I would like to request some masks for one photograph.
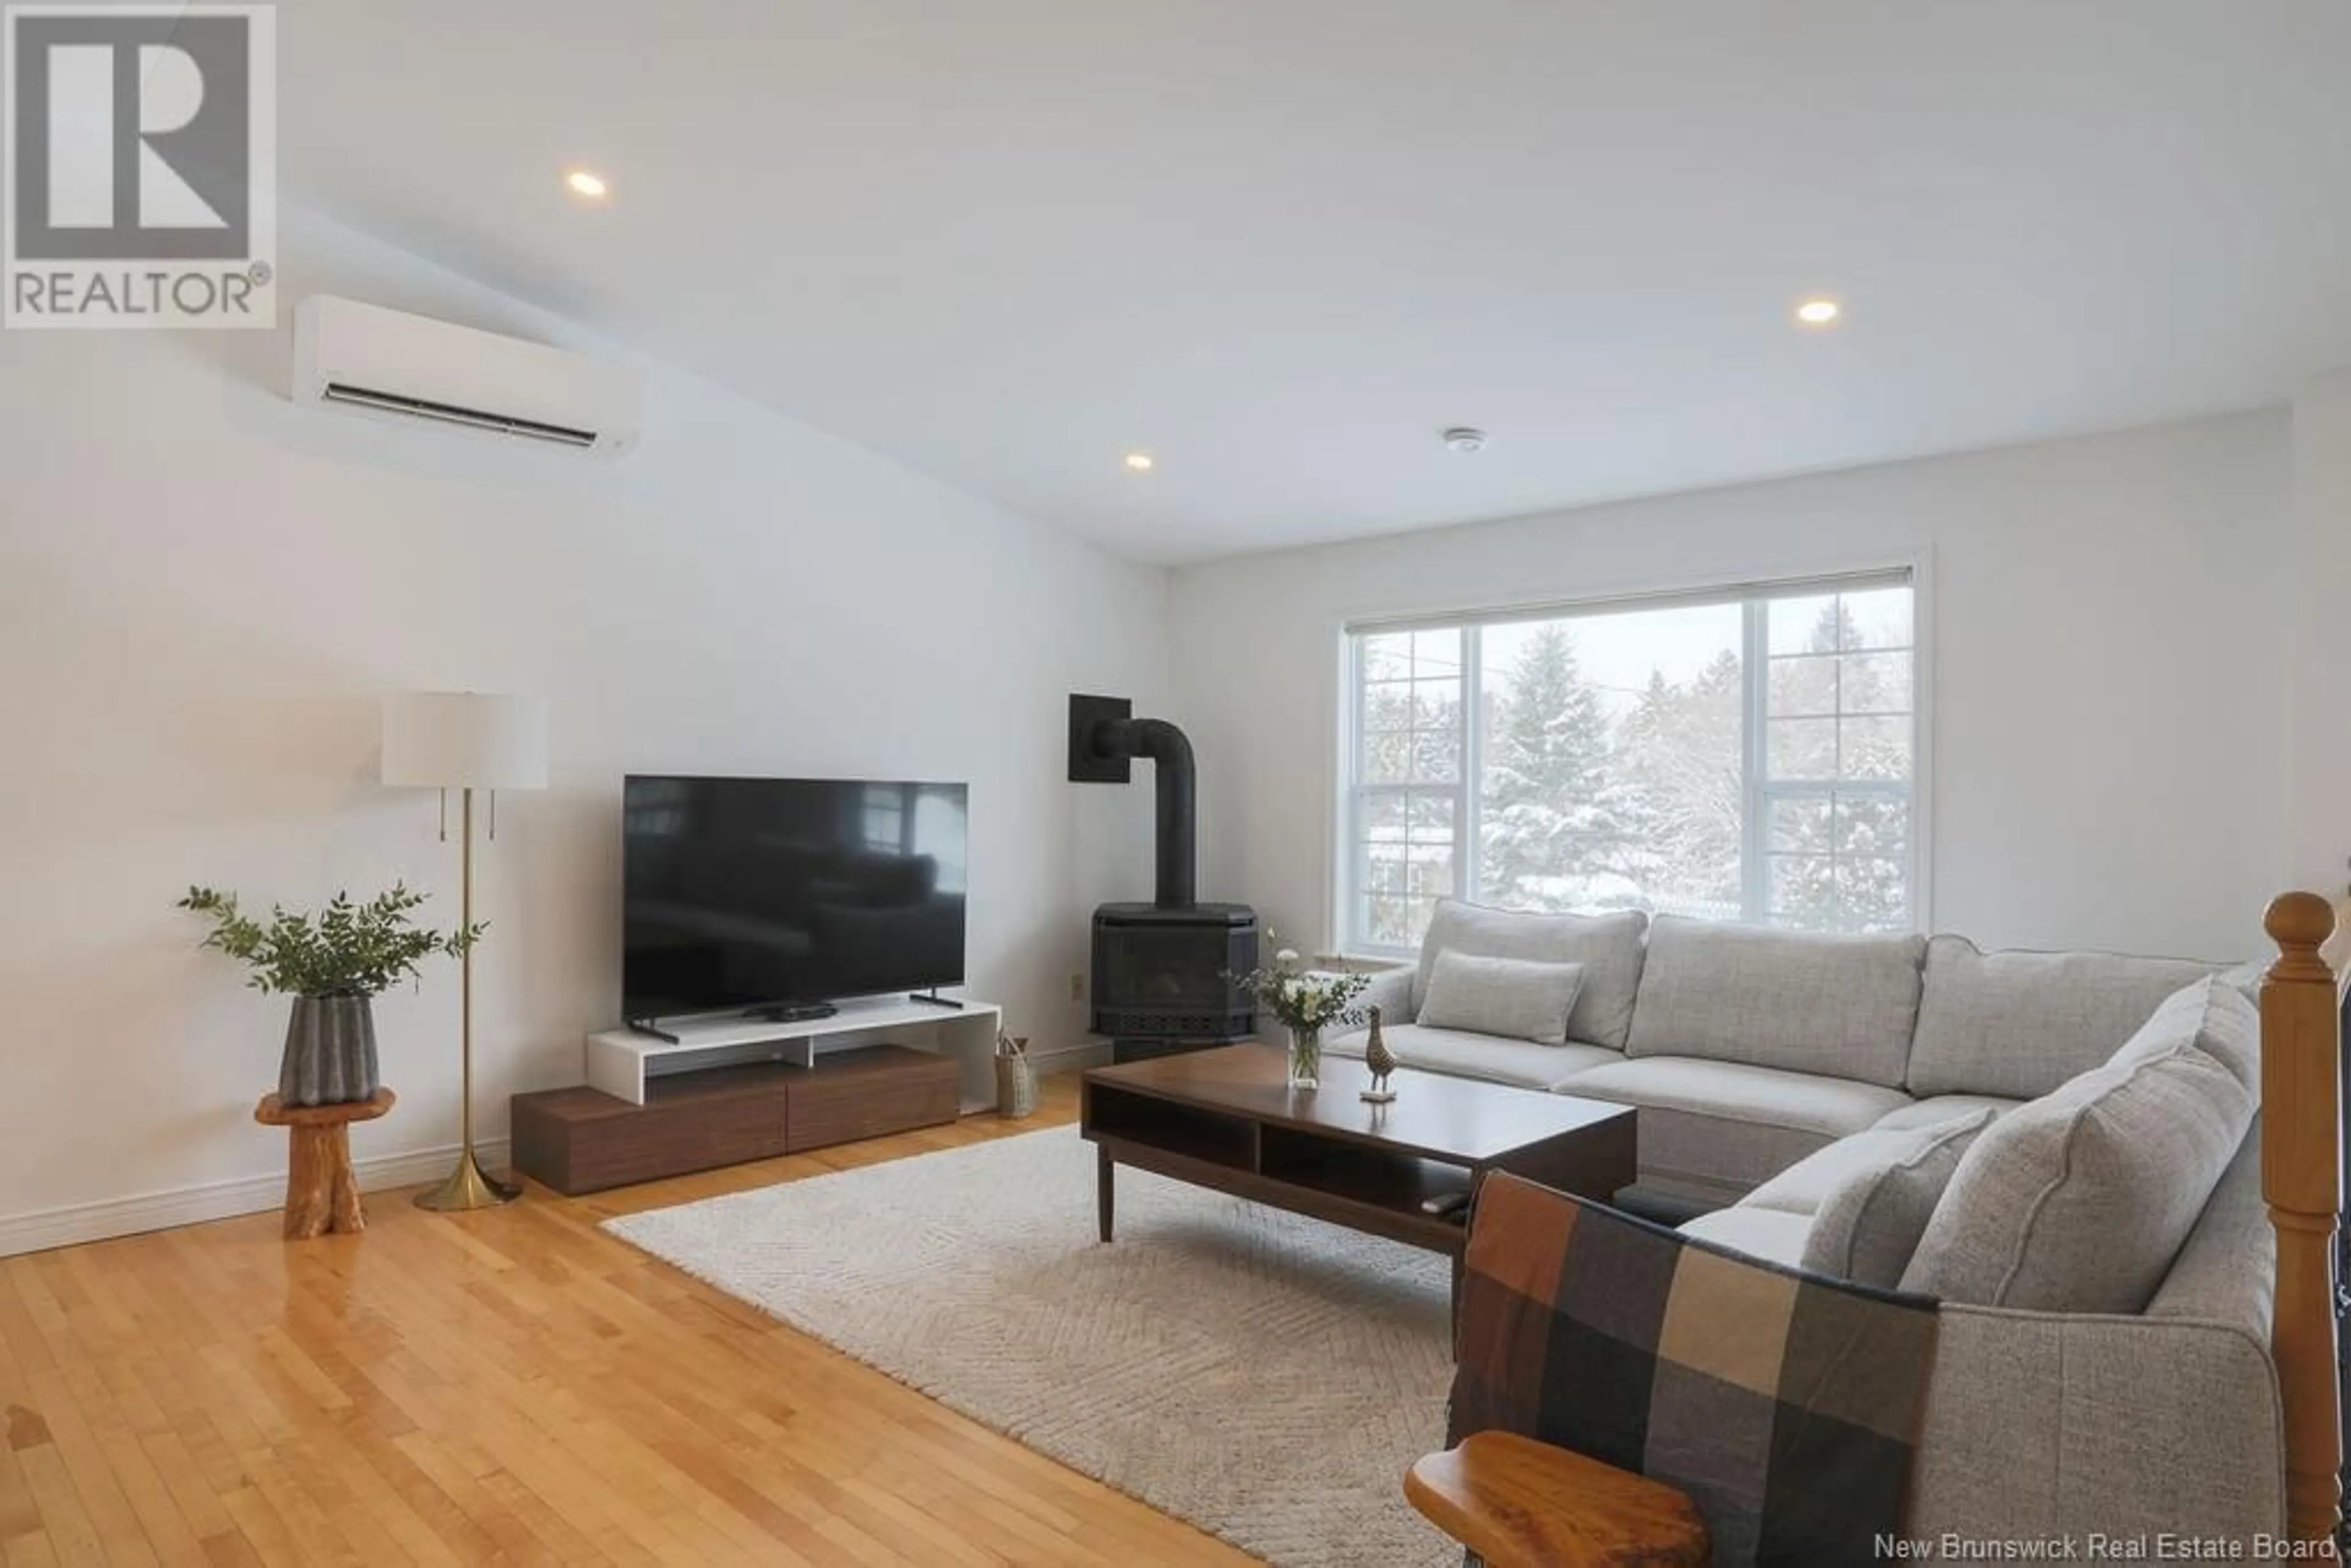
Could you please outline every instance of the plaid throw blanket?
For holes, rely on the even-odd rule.
[[[1936,1302],[1804,1275],[1732,1254],[1613,1210],[1498,1172],[1483,1183],[1470,1232],[1457,1322],[1458,1370],[1451,1398],[1450,1443],[1488,1428],[1523,1434],[1675,1486],[1692,1497],[1708,1521],[1719,1565],[1870,1563],[1876,1534],[1897,1531],[1936,1341]]]

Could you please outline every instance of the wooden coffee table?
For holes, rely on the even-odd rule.
[[[1098,1146],[1098,1224],[1102,1242],[1113,1239],[1115,1166],[1124,1165],[1445,1254],[1452,1260],[1457,1288],[1466,1235],[1467,1206],[1441,1217],[1424,1211],[1423,1201],[1444,1196],[1471,1197],[1488,1172],[1502,1169],[1571,1193],[1604,1201],[1636,1178],[1635,1111],[1628,1107],[1402,1068],[1392,1076],[1396,1101],[1379,1106],[1359,1099],[1370,1077],[1362,1062],[1323,1056],[1318,1091],[1290,1091],[1283,1050],[1247,1044],[1087,1071],[1081,1085],[1081,1134]]]

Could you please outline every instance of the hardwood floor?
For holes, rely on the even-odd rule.
[[[0,1260],[0,1559],[10,1568],[57,1563],[1244,1563],[1254,1560],[960,1416],[596,1229],[610,1216],[1072,1121],[1075,1079],[1048,1080],[1040,1115],[1019,1124],[976,1116],[953,1126],[573,1200],[535,1187],[514,1207],[466,1216],[429,1216],[394,1192],[370,1194],[366,1234],[286,1244],[276,1213]]]

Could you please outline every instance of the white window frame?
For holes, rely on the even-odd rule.
[[[1462,768],[1453,785],[1356,783],[1364,725],[1364,639],[1370,634],[1460,629],[1685,605],[1745,603],[1741,669],[1765,672],[1746,679],[1741,860],[1743,919],[1768,908],[1770,803],[1776,799],[1907,794],[1910,804],[1908,861],[1911,925],[1919,932],[1932,930],[1932,686],[1933,604],[1931,556],[1924,552],[1805,572],[1738,578],[1698,588],[1636,590],[1549,601],[1515,601],[1464,610],[1351,617],[1340,626],[1339,671],[1342,687],[1333,782],[1334,811],[1327,927],[1329,951],[1378,958],[1412,957],[1418,947],[1373,943],[1357,929],[1361,902],[1355,873],[1364,831],[1363,806],[1369,796],[1450,793],[1454,804],[1454,898],[1467,897],[1479,823],[1483,735],[1473,716],[1483,710],[1482,637],[1464,637],[1460,710]],[[1907,584],[1912,594],[1911,775],[1908,780],[1773,780],[1764,775],[1770,655],[1765,599],[1859,591]]]
[[[1343,639],[1344,720],[1340,777],[1343,833],[1338,873],[1343,883],[1337,927],[1343,943],[1352,935],[1353,848],[1363,841],[1364,804],[1374,797],[1395,797],[1408,803],[1412,796],[1450,796],[1453,810],[1453,852],[1457,889],[1460,884],[1468,848],[1475,843],[1477,794],[1470,782],[1479,777],[1479,730],[1470,720],[1480,686],[1481,669],[1477,639],[1465,637],[1460,678],[1463,697],[1457,710],[1461,769],[1450,785],[1420,781],[1359,785],[1353,780],[1364,727],[1364,672],[1363,642],[1352,625]],[[1380,946],[1356,941],[1346,951],[1398,955],[1410,949]],[[1383,627],[1378,630],[1454,629],[1438,622],[1421,622],[1412,627]]]

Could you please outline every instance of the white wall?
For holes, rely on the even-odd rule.
[[[2260,948],[2259,910],[2291,870],[2285,664],[2291,465],[2288,420],[2278,411],[1209,564],[1177,573],[1174,623],[1182,706],[1202,759],[1207,882],[1296,935],[1328,939],[1341,625],[1350,618],[1579,597],[1859,567],[1920,553],[1931,561],[1932,924],[1992,944],[2244,956]]]
[[[1091,905],[1149,887],[1149,796],[1064,782],[1065,695],[1078,689],[1163,699],[1166,581],[686,376],[656,373],[643,450],[617,466],[449,433],[394,429],[287,402],[283,333],[17,332],[0,344],[0,1249],[266,1195],[284,1166],[283,1134],[251,1124],[254,1099],[274,1084],[285,1003],[254,995],[171,901],[193,881],[298,904],[402,878],[440,894],[429,912],[453,920],[457,850],[434,841],[435,800],[374,783],[378,695],[392,688],[455,687],[538,693],[551,703],[552,789],[502,800],[500,840],[480,862],[490,937],[478,955],[477,1030],[486,1132],[502,1132],[509,1092],[579,1081],[580,1032],[613,1023],[618,1007],[618,787],[629,769],[967,779],[972,787],[970,984],[1046,1048],[1081,1039],[1067,977],[1083,967]],[[285,298],[329,290],[577,345],[577,331],[301,213],[286,214]],[[386,1075],[402,1103],[354,1139],[362,1160],[452,1145],[456,1125],[455,976],[447,967],[380,1004]],[[210,1198],[10,1227],[10,1218],[243,1179]]]
[[[2351,373],[2342,373],[2306,386],[2293,405],[2294,475],[2294,871],[2300,883],[2339,897],[2345,892],[2351,840],[2351,700],[2344,673],[2351,624]]]

